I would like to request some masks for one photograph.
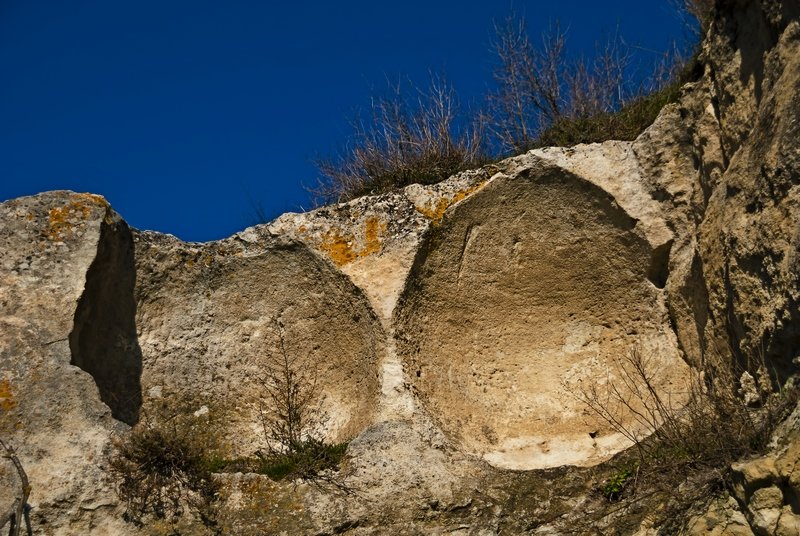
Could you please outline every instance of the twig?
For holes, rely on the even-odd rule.
[[[11,510],[0,519],[0,529],[11,520],[9,536],[19,536],[22,524],[24,519],[26,526],[28,535],[32,535],[32,530],[28,513],[30,507],[27,502],[31,489],[27,475],[13,448],[0,438],[0,445],[5,451],[5,457],[9,459],[16,468],[21,484],[21,495],[15,499],[14,506]]]

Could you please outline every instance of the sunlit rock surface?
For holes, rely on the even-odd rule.
[[[749,355],[762,355],[779,383],[798,369],[800,290],[800,7],[796,1],[757,2],[722,1],[701,53],[706,72],[635,141],[539,149],[429,186],[417,186],[278,218],[220,241],[194,245],[160,233],[131,230],[99,195],[52,192],[0,203],[0,432],[18,451],[31,479],[31,512],[36,534],[98,534],[169,533],[168,524],[139,527],[125,521],[106,467],[113,440],[141,419],[214,414],[228,457],[247,456],[266,446],[261,415],[264,371],[277,356],[297,360],[316,378],[319,432],[331,441],[351,441],[340,475],[352,494],[302,483],[278,483],[256,474],[220,474],[218,522],[224,534],[563,534],[603,509],[596,492],[604,462],[631,444],[591,414],[581,400],[592,387],[602,390],[621,377],[620,361],[635,350],[651,360],[657,390],[679,407],[691,368],[712,360],[745,365]],[[797,534],[797,417],[784,423],[767,454],[736,465],[733,490],[695,508],[683,529],[686,534]],[[657,534],[646,505],[598,518],[593,528],[603,533]],[[19,482],[5,460],[0,475],[0,510],[5,511]],[[208,534],[203,524],[187,520],[185,534]],[[622,413],[624,425],[636,429],[634,416]]]

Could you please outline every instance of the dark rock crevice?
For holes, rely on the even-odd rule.
[[[670,240],[656,247],[652,250],[650,264],[647,274],[647,278],[658,288],[662,290],[665,286],[669,275],[669,260],[674,240]]]
[[[134,291],[136,276],[133,240],[131,230],[121,218],[109,209],[102,225],[95,259],[87,272],[85,288],[75,312],[73,329],[69,336],[71,363],[89,373],[96,382],[102,401],[110,407],[113,417],[131,425],[138,421],[142,398],[140,381],[142,369],[142,354],[138,342],[135,322],[136,306]]]

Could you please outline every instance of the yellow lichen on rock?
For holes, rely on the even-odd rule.
[[[352,235],[343,235],[335,230],[330,230],[323,235],[323,240],[319,247],[324,251],[337,266],[341,266],[350,263],[358,257],[352,247],[353,241]]]
[[[459,190],[451,197],[444,196],[440,198],[434,203],[430,203],[422,206],[416,205],[415,208],[424,216],[431,220],[435,223],[439,223],[442,219],[447,209],[466,198],[483,187],[487,181],[482,181],[467,188]]]
[[[383,249],[382,238],[386,231],[387,225],[375,216],[370,216],[365,220],[364,228],[363,247],[358,250],[355,246],[357,239],[352,233],[342,233],[337,229],[328,230],[323,236],[319,248],[328,255],[331,260],[338,266],[342,266],[364,257],[378,253]]]
[[[48,222],[49,226],[48,237],[51,241],[56,241],[71,237],[73,233],[73,225],[76,223],[81,223],[90,217],[93,207],[108,208],[108,202],[101,196],[93,194],[74,194],[70,196],[70,202],[64,206],[51,208],[48,213]]]
[[[435,222],[440,222],[444,214],[444,213],[451,203],[448,198],[442,197],[432,206],[429,205],[425,206],[420,206],[416,207],[419,212],[429,219]]]
[[[381,252],[382,244],[381,238],[385,233],[387,226],[385,222],[381,222],[377,217],[373,216],[366,219],[365,230],[365,246],[359,256],[361,257]]]
[[[11,410],[17,406],[17,402],[14,398],[12,393],[10,381],[8,379],[4,379],[0,381],[0,409],[7,411]]]

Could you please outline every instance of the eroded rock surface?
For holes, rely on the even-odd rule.
[[[430,415],[465,449],[498,466],[520,469],[592,464],[606,459],[630,443],[588,415],[580,393],[599,378],[619,376],[617,360],[638,346],[663,370],[658,388],[679,393],[686,370],[670,328],[661,290],[666,255],[658,250],[670,241],[664,224],[648,229],[629,215],[611,195],[586,179],[532,155],[514,160],[512,175],[498,174],[481,190],[451,209],[437,227],[431,230],[419,252],[396,317],[407,373]]]
[[[0,432],[17,451],[31,482],[32,521],[39,534],[119,534],[128,530],[120,515],[112,483],[103,469],[109,450],[112,433],[125,427],[113,419],[111,410],[101,399],[103,377],[95,381],[91,374],[74,365],[68,340],[76,325],[76,311],[90,272],[107,272],[97,277],[114,279],[133,269],[120,257],[108,259],[108,250],[124,251],[132,245],[127,227],[100,196],[65,192],[53,192],[6,202],[0,205]],[[103,358],[111,368],[118,358],[126,359],[112,347],[105,349]],[[121,283],[121,291],[114,299],[133,299],[132,290]],[[109,307],[112,296],[105,296],[92,305],[101,308]],[[136,345],[135,338],[118,341],[120,345]],[[94,327],[87,325],[82,333],[89,338]],[[133,319],[123,319],[122,334]],[[122,381],[135,383],[139,379],[126,377]],[[133,387],[125,392],[137,396]]]
[[[142,382],[145,393],[145,408],[167,407],[194,412],[205,406],[223,414],[232,448],[240,455],[252,455],[258,445],[265,447],[260,417],[263,406],[266,368],[280,364],[285,357],[307,372],[326,415],[321,422],[328,440],[337,442],[352,438],[372,422],[379,396],[378,365],[384,351],[383,331],[365,297],[349,280],[299,242],[267,237],[252,243],[240,237],[204,245],[183,243],[172,237],[153,233],[142,233],[137,236],[138,285],[137,294],[139,305],[137,322],[144,361]]]

